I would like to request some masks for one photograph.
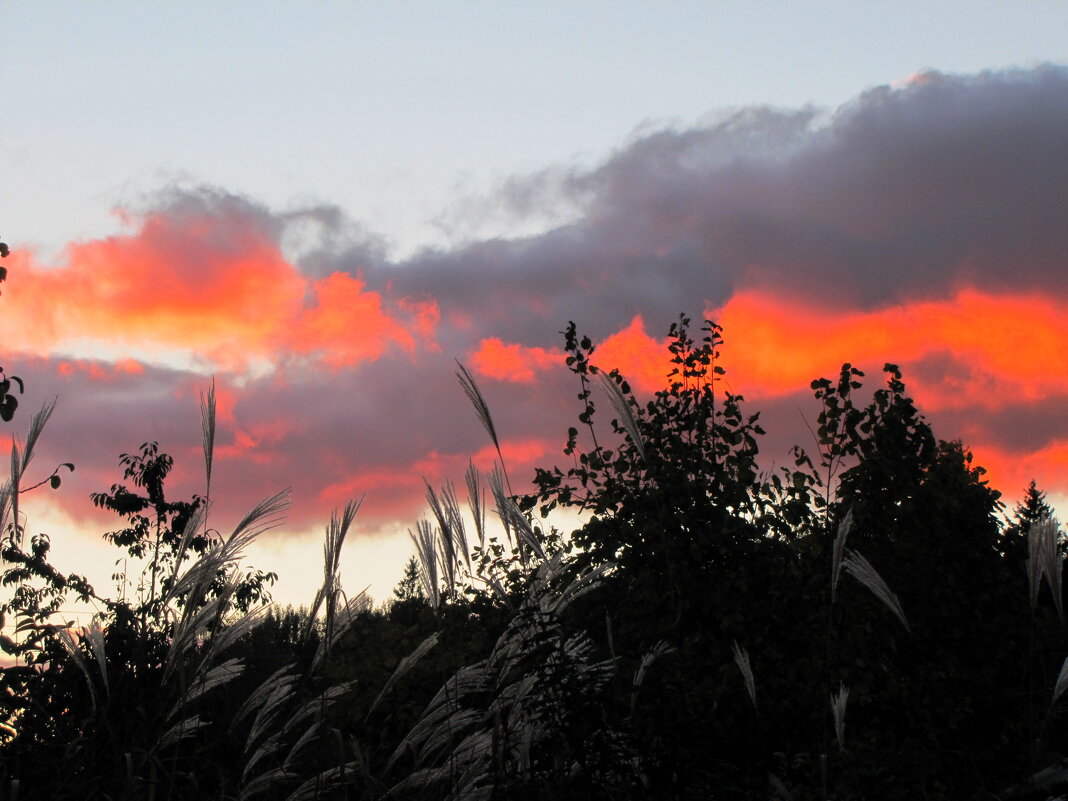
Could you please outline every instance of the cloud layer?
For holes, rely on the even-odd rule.
[[[493,455],[454,378],[456,357],[474,368],[493,406],[513,477],[558,459],[564,432],[576,412],[571,377],[562,366],[559,333],[570,319],[601,343],[599,361],[622,369],[641,391],[653,391],[663,378],[662,334],[681,311],[725,326],[728,380],[769,423],[768,459],[784,461],[788,445],[807,437],[796,410],[811,413],[807,383],[851,360],[874,376],[885,361],[901,364],[910,387],[942,438],[963,438],[1010,498],[1033,476],[1054,493],[1068,494],[1068,362],[1063,345],[1068,328],[1068,70],[1046,67],[971,76],[921,75],[901,86],[875,88],[834,111],[751,108],[721,114],[702,126],[654,131],[633,139],[592,170],[551,169],[509,182],[499,201],[538,215],[540,203],[578,209],[571,223],[531,237],[476,242],[450,251],[427,251],[398,264],[336,208],[277,212],[221,189],[163,193],[150,208],[128,212],[126,233],[70,245],[61,264],[41,265],[29,251],[13,252],[2,300],[8,356],[36,398],[61,395],[43,458],[75,462],[79,469],[62,502],[72,510],[86,507],[85,494],[117,480],[113,457],[153,438],[177,456],[181,490],[199,490],[197,395],[214,373],[221,389],[216,494],[225,512],[234,513],[281,486],[294,486],[294,527],[324,518],[349,495],[369,493],[362,515],[368,530],[420,514],[423,483],[459,477],[469,457],[488,465]]]

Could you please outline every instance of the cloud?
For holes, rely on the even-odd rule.
[[[193,194],[167,195],[166,203],[141,215],[125,213],[130,233],[68,245],[62,266],[37,265],[31,253],[16,253],[13,265],[19,276],[8,292],[9,347],[42,354],[71,349],[89,349],[99,342],[112,349],[127,346],[146,353],[183,351],[220,370],[243,370],[256,357],[277,363],[280,356],[311,355],[334,367],[380,358],[391,346],[412,351],[418,342],[432,340],[436,314],[432,301],[390,296],[347,273],[337,272],[314,279],[284,258],[279,241],[288,220],[304,221],[301,215],[286,215],[274,220],[266,211],[238,197],[205,190]]]
[[[323,518],[348,494],[370,492],[360,517],[366,533],[421,513],[423,483],[458,479],[468,458],[489,459],[486,437],[455,380],[455,357],[475,370],[508,450],[513,482],[530,476],[535,465],[565,460],[559,450],[576,413],[577,380],[562,366],[561,333],[570,319],[598,342],[595,362],[622,370],[645,395],[664,385],[666,329],[683,312],[724,325],[725,385],[746,396],[749,411],[763,410],[767,459],[784,463],[789,445],[809,437],[797,414],[814,417],[808,383],[850,361],[866,371],[873,386],[884,361],[902,365],[910,389],[942,438],[962,437],[1010,494],[1034,474],[1053,492],[1068,493],[1065,340],[1068,305],[1068,70],[1048,67],[964,76],[931,73],[897,86],[876,87],[835,110],[747,108],[718,114],[697,125],[641,132],[593,168],[554,168],[505,182],[511,213],[542,209],[557,197],[569,210],[569,221],[543,233],[479,241],[390,263],[381,242],[329,206],[275,211],[222,190],[170,191],[129,216],[122,235],[71,244],[61,265],[40,265],[29,252],[12,253],[3,298],[6,345],[37,400],[57,392],[62,401],[43,444],[42,462],[74,461],[79,469],[60,493],[72,506],[118,478],[113,458],[152,438],[177,456],[176,492],[200,491],[198,396],[214,371],[219,386],[220,428],[214,488],[220,515],[235,514],[281,486],[293,486],[295,527]]]
[[[538,347],[526,347],[518,344],[506,343],[496,337],[490,337],[482,340],[477,351],[472,354],[471,359],[473,367],[479,374],[494,379],[525,383],[533,382],[537,372],[548,369],[561,363],[563,358],[547,349]]]

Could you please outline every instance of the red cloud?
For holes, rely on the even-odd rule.
[[[121,375],[138,375],[144,373],[144,366],[136,360],[127,358],[111,364],[99,361],[84,359],[61,360],[55,363],[55,370],[58,375],[67,378],[77,375],[100,381],[106,381]]]
[[[948,352],[968,366],[968,376],[945,381],[936,376],[910,381],[922,406],[931,409],[976,405],[997,408],[1009,402],[1032,401],[1068,393],[1068,353],[1062,346],[1068,331],[1068,303],[1046,294],[993,295],[974,289],[965,289],[944,300],[918,301],[870,311],[855,311],[798,303],[759,291],[740,292],[710,315],[723,326],[730,346],[727,355],[728,377],[737,390],[765,395],[782,395],[807,385],[813,377],[833,373],[844,359],[874,368],[889,360],[906,368],[935,353]]]
[[[471,357],[473,367],[480,374],[490,378],[521,383],[530,383],[535,379],[535,372],[560,364],[563,358],[558,354],[540,347],[528,347],[517,344],[504,343],[501,339],[495,337],[482,340],[479,348]]]
[[[178,351],[205,358],[221,369],[242,369],[251,356],[276,360],[287,353],[310,354],[337,368],[380,357],[391,345],[411,352],[420,340],[432,340],[438,317],[435,304],[406,298],[391,299],[366,287],[364,282],[339,271],[313,283],[283,257],[276,242],[251,219],[231,214],[188,216],[160,214],[149,215],[136,233],[69,245],[63,267],[40,267],[27,252],[12,253],[12,267],[18,274],[5,295],[7,344],[11,349],[47,354],[58,348],[76,350],[94,343],[164,352]]]
[[[314,303],[294,321],[292,330],[284,336],[284,344],[296,352],[320,354],[323,361],[334,367],[342,367],[380,358],[388,345],[392,343],[409,352],[415,349],[416,341],[409,329],[385,311],[382,294],[365,290],[365,283],[344,273],[337,272],[313,284]],[[406,307],[414,312],[415,321],[412,328],[427,337],[432,336],[436,310],[435,304],[407,302]]]
[[[618,369],[638,391],[653,392],[663,388],[671,366],[667,353],[665,341],[658,340],[646,333],[641,316],[635,316],[629,325],[604,340],[593,354],[592,362],[605,369]]]

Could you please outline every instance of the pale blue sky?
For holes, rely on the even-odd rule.
[[[433,221],[454,218],[463,201],[490,191],[507,176],[561,164],[596,162],[622,144],[639,125],[687,124],[723,107],[753,104],[836,106],[869,87],[898,80],[927,67],[953,73],[1068,59],[1068,4],[1059,2],[537,2],[289,2],[36,2],[0,4],[0,98],[5,112],[0,157],[5,189],[0,195],[0,233],[13,243],[37,243],[49,252],[71,238],[99,236],[117,228],[108,211],[174,181],[214,184],[281,209],[304,202],[334,202],[362,224],[391,238],[397,254],[449,239]],[[467,225],[466,234],[507,233],[509,222],[493,219]]]

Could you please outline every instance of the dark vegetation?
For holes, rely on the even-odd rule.
[[[696,335],[683,318],[669,332],[674,369],[666,389],[640,404],[621,375],[594,367],[594,344],[568,327],[564,349],[579,392],[578,422],[565,439],[566,466],[537,470],[532,495],[513,495],[503,465],[486,477],[469,468],[464,515],[452,484],[427,494],[433,518],[415,526],[416,552],[389,602],[377,607],[341,592],[336,560],[360,503],[337,512],[326,533],[323,585],[308,608],[283,610],[269,604],[272,575],[241,566],[242,551],[257,534],[279,522],[286,498],[272,495],[227,536],[210,529],[207,496],[174,502],[164,493],[171,460],[152,443],[121,457],[123,481],[91,499],[122,521],[106,538],[122,551],[113,598],[54,566],[45,534],[28,535],[18,502],[33,449],[52,405],[33,418],[24,444],[16,444],[2,506],[6,632],[0,644],[15,663],[0,674],[0,799],[360,799],[776,798],[789,799],[1045,799],[1068,779],[1064,701],[1068,648],[1063,607],[1064,538],[1034,483],[1010,513],[962,443],[939,441],[907,395],[900,371],[891,364],[873,395],[862,395],[861,372],[847,364],[836,378],[812,382],[820,407],[811,451],[795,448],[793,465],[766,474],[757,464],[760,421],[718,383],[720,330],[709,322]],[[72,631],[57,611],[80,599],[99,610],[91,627]],[[462,367],[459,376],[494,444],[498,433],[474,379]],[[558,506],[582,511],[584,525],[564,535],[545,516]],[[202,403],[208,488],[214,435],[214,398],[209,390]],[[14,379],[2,374],[0,411],[15,410]],[[44,482],[60,485],[58,468]]]

